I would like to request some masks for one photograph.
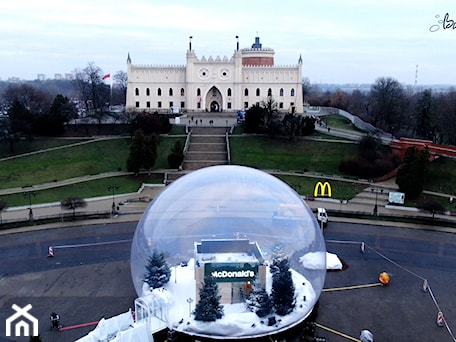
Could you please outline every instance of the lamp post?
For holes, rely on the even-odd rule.
[[[191,315],[191,304],[193,301],[193,300],[190,296],[187,300],[187,302],[189,305],[189,318]]]
[[[383,193],[384,190],[377,187],[373,188],[371,188],[371,192],[374,193],[375,193],[375,204],[374,208],[373,213],[374,216],[378,216],[378,192]]]
[[[33,220],[32,202],[31,198],[33,197],[31,196],[36,196],[36,192],[34,191],[27,191],[23,193],[24,198],[28,197],[29,201],[29,221],[32,222]]]
[[[108,185],[107,189],[109,190],[107,191],[112,191],[112,212],[114,215],[115,211],[115,203],[114,199],[115,191],[119,189],[119,186],[117,185]]]

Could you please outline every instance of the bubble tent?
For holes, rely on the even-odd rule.
[[[265,172],[248,167],[232,165],[222,165],[203,168],[184,175],[169,185],[153,200],[144,213],[136,228],[132,243],[130,264],[133,284],[139,297],[146,295],[147,287],[143,280],[148,257],[155,248],[163,253],[172,273],[169,285],[170,299],[166,300],[169,313],[165,315],[169,327],[194,335],[216,338],[245,338],[268,335],[285,330],[301,322],[309,315],[318,299],[324,284],[326,272],[326,249],[323,235],[312,211],[297,193],[283,181]],[[286,317],[280,317],[280,325],[250,329],[244,329],[230,319],[227,313],[220,323],[190,322],[189,307],[192,295],[179,298],[179,291],[173,292],[176,286],[183,280],[179,270],[184,270],[181,263],[191,266],[191,261],[195,256],[195,244],[204,240],[235,240],[241,239],[255,242],[261,251],[265,263],[270,265],[278,247],[288,260],[293,274],[293,281],[296,287],[296,306],[293,313]],[[185,326],[178,326],[175,322],[184,320],[176,314],[178,304],[186,306],[188,321]],[[249,321],[248,327],[256,326]],[[226,312],[231,312],[226,305]],[[239,311],[235,316],[240,317]],[[192,291],[196,293],[194,285]]]

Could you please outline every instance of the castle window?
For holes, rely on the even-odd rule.
[[[170,101],[169,103],[169,107],[172,108],[174,106],[173,101]]]
[[[157,96],[161,96],[162,94],[161,88],[158,88],[157,92]]]
[[[157,106],[158,108],[162,108],[162,102],[160,101],[158,101]]]
[[[169,96],[173,96],[173,90],[171,87],[169,90]]]
[[[139,100],[138,102],[137,100],[135,104],[136,108],[139,108],[140,106]]]
[[[249,105],[249,103],[248,102],[244,102],[244,108],[247,109]]]
[[[197,96],[201,96],[201,89],[199,88],[197,88]]]
[[[246,88],[245,87],[244,94],[246,96],[250,95],[248,93],[248,89]]]
[[[146,107],[149,108],[151,107],[150,102],[151,101],[147,101],[146,103]]]
[[[290,92],[290,96],[295,96],[295,91],[293,87]]]
[[[227,92],[227,96],[232,96],[231,93],[231,88],[228,88]]]
[[[271,97],[272,95],[272,90],[270,87],[268,90],[268,97]]]
[[[181,108],[185,108],[185,103],[183,100],[180,104]]]
[[[139,89],[137,88],[135,88],[135,95],[138,96],[139,96]]]
[[[148,88],[146,88],[146,96],[150,96],[150,89]]]
[[[283,109],[283,102],[279,102],[279,109]]]
[[[184,96],[184,90],[182,87],[180,91],[180,96]]]
[[[230,109],[232,108],[232,103],[230,102],[227,103],[227,108]]]
[[[199,101],[197,104],[197,109],[201,109],[201,104]]]
[[[256,96],[260,96],[260,90],[258,87],[256,90]]]
[[[283,97],[284,95],[284,91],[282,87],[279,92],[279,96]]]

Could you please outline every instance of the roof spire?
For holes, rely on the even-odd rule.
[[[127,60],[127,64],[131,64],[131,60],[129,52],[128,53]]]

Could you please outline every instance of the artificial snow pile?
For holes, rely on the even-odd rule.
[[[283,316],[275,316],[276,320],[271,324],[267,317],[261,318],[246,308],[245,303],[229,304],[223,304],[223,317],[213,322],[205,322],[193,320],[193,312],[195,305],[194,259],[190,259],[186,266],[180,265],[172,268],[169,280],[165,287],[152,290],[148,284],[144,283],[142,290],[143,294],[142,299],[153,297],[153,301],[160,303],[164,318],[167,322],[168,327],[191,335],[208,336],[245,337],[262,336],[282,331],[302,321],[311,311],[317,296],[310,282],[302,274],[290,269],[295,287],[296,303],[294,310],[290,314]],[[144,325],[145,321],[137,323],[133,323],[131,312],[129,312],[110,319],[102,320],[95,330],[76,342],[86,342],[113,341],[117,342],[130,341],[148,342],[154,332],[153,323],[149,321],[149,326]],[[307,253],[299,259],[303,266],[308,269],[321,269],[325,267],[322,262],[323,259],[321,253]],[[331,270],[342,269],[342,264],[336,254],[326,253],[326,269]],[[271,292],[272,277],[271,273],[267,271],[267,292]]]
[[[321,264],[321,260],[325,260],[320,257],[322,252],[311,252],[313,253],[308,253],[303,256],[299,259],[303,266],[308,269],[320,269],[325,266]],[[337,255],[332,253],[326,252],[326,270],[342,270],[342,264],[340,260]]]
[[[94,330],[87,335],[76,341],[77,342],[97,342],[101,341],[122,342],[132,341],[139,342],[150,342],[150,337],[149,329],[145,322],[138,324],[134,322],[131,310],[127,312],[108,319],[102,318]]]

